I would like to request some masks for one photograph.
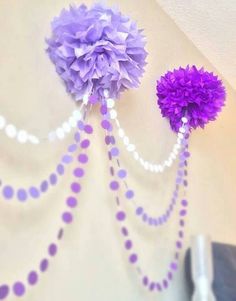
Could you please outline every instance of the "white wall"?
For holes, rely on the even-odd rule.
[[[156,0],[158,3],[164,10],[175,22],[179,27],[207,58],[222,74],[236,90],[236,0],[230,0],[225,1],[219,0],[183,0],[179,1],[173,0]]]

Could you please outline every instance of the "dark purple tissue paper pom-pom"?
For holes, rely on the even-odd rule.
[[[205,124],[216,119],[217,115],[221,110],[225,102],[226,92],[221,80],[211,72],[205,71],[203,67],[198,70],[196,66],[188,66],[185,68],[180,67],[179,69],[172,71],[168,71],[157,83],[157,94],[158,98],[157,102],[161,110],[162,116],[168,118],[172,129],[177,132],[182,124],[181,117],[187,117],[190,128],[204,127]]]
[[[53,63],[55,64],[57,72],[64,81],[68,92],[72,94],[75,100],[81,100],[84,95],[92,95],[100,98],[103,94],[104,89],[108,89],[111,97],[117,98],[121,92],[130,88],[134,88],[139,86],[139,80],[143,74],[147,53],[144,48],[145,44],[145,40],[141,30],[138,29],[136,23],[115,9],[109,8],[99,4],[95,4],[90,10],[85,5],[77,6],[70,6],[69,10],[63,9],[59,17],[54,18],[52,25],[52,35],[47,41],[48,47],[47,51]]]

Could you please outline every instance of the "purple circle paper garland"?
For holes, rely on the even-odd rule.
[[[28,274],[26,281],[17,281],[11,286],[4,284],[0,284],[0,300],[5,300],[10,294],[14,294],[17,297],[22,297],[26,292],[27,286],[30,287],[35,286],[38,282],[40,275],[46,272],[49,267],[50,259],[57,255],[59,245],[58,244],[61,239],[62,239],[64,231],[64,225],[59,229],[56,240],[48,245],[47,255],[43,258],[41,260],[37,269],[31,270]],[[67,209],[62,213],[61,217],[62,221],[65,226],[71,224],[73,221],[73,209],[77,207],[78,203],[78,195],[81,190],[81,186],[78,179],[84,177],[84,169],[83,166],[88,162],[88,158],[87,154],[83,152],[78,155],[78,167],[74,168],[77,170],[83,171],[82,173],[80,172],[79,176],[73,171],[74,180],[71,184],[70,189],[73,194],[66,198],[66,205]],[[90,143],[90,139],[83,139],[79,147],[84,151],[89,147]],[[86,133],[90,135],[93,131],[93,128],[89,125],[85,125],[83,128]],[[84,125],[80,122],[80,128]]]
[[[110,173],[113,179],[109,185],[110,189],[114,192],[117,208],[116,219],[120,227],[121,234],[124,238],[124,247],[128,254],[128,259],[131,265],[134,265],[141,279],[143,285],[151,291],[156,292],[160,292],[168,288],[173,278],[174,274],[178,269],[178,262],[180,253],[179,253],[183,246],[185,219],[187,215],[187,210],[188,202],[185,198],[181,201],[180,205],[179,216],[179,227],[177,239],[175,245],[175,249],[174,256],[169,265],[165,277],[160,281],[153,280],[146,274],[142,268],[139,263],[139,256],[134,247],[134,243],[130,235],[126,224],[127,216],[125,211],[124,206],[121,206],[120,198],[118,192],[121,186],[119,182],[120,180],[119,174],[123,176],[127,174],[126,172],[122,171],[123,172],[117,171],[117,174],[113,165],[110,165]],[[106,131],[105,140],[110,140],[108,144],[108,156],[110,164],[111,164],[114,153],[113,148],[114,150],[115,140],[114,136],[109,135],[110,139],[107,138],[109,133],[111,135],[112,131],[112,126],[109,120],[108,121],[109,116],[106,112],[106,110],[102,108],[101,112],[104,116],[101,125],[104,129]],[[185,178],[187,175],[187,158],[189,157],[188,146],[188,138],[189,136],[187,132],[183,141],[182,151],[181,151],[179,167],[184,170],[182,175],[181,182],[183,183],[183,187],[187,187],[187,181]],[[187,195],[184,189],[184,197]],[[180,185],[179,180],[177,184]],[[115,153],[118,154],[117,150]]]
[[[122,236],[124,239],[124,247],[128,254],[128,260],[131,265],[135,266],[143,284],[149,291],[159,292],[168,288],[173,278],[175,273],[178,269],[178,262],[180,251],[183,246],[185,219],[187,215],[187,210],[188,202],[185,197],[180,201],[179,218],[179,228],[177,234],[177,239],[175,243],[175,250],[174,255],[168,266],[165,276],[160,280],[154,280],[146,273],[139,263],[140,259],[133,240],[129,232],[127,225],[127,214],[124,207],[121,204],[120,198],[118,194],[123,183],[126,188],[125,197],[127,201],[131,202],[135,195],[133,190],[129,188],[125,179],[128,172],[120,167],[119,154],[120,153],[113,135],[113,128],[109,119],[109,115],[105,103],[100,110],[103,117],[101,125],[105,132],[105,142],[109,149],[108,154],[110,165],[110,174],[112,179],[109,185],[110,189],[114,192],[117,207],[116,220],[119,225]],[[177,202],[178,195],[181,185],[185,188],[188,184],[186,179],[187,175],[187,160],[189,156],[188,147],[188,139],[189,135],[187,131],[184,136],[182,147],[180,154],[180,160],[175,183],[176,185],[170,205],[165,213],[157,217],[148,215],[140,206],[136,207],[136,215],[142,217],[142,221],[146,223],[150,226],[158,226],[167,222]],[[48,257],[43,258],[39,265],[39,271],[33,269],[29,274],[27,280],[28,285],[32,286],[37,283],[40,273],[46,272],[49,266],[49,258],[55,256],[58,251],[58,243],[54,242],[48,246]],[[88,162],[88,156],[84,153],[80,153],[77,158],[81,166],[74,167],[73,174],[76,181],[72,182],[70,188],[74,195],[79,194],[81,190],[81,186],[78,180],[83,177],[85,172],[82,166]],[[16,281],[11,288],[7,284],[0,285],[0,300],[5,299],[8,295],[11,290],[14,295],[19,297],[24,295],[26,290],[26,283],[21,281]],[[69,209],[64,212],[61,217],[65,225],[72,223],[73,219],[72,209],[76,207],[78,202],[76,196],[72,195],[66,199],[66,204]],[[90,125],[84,125],[81,121],[78,126],[79,131],[84,131],[88,134],[92,134],[93,130]],[[90,144],[89,139],[83,139],[80,143],[81,149],[87,149]],[[56,239],[60,240],[63,235],[64,229],[60,228]],[[112,163],[115,159],[117,164],[117,170]],[[71,145],[70,150],[76,151],[76,147]],[[77,143],[79,141],[77,132]]]
[[[128,259],[130,263],[135,266],[142,280],[143,285],[147,287],[152,291],[160,291],[167,288],[173,277],[174,272],[177,270],[178,264],[179,252],[182,247],[182,242],[184,235],[184,227],[185,223],[184,219],[187,213],[187,202],[184,198],[181,203],[181,209],[179,212],[180,219],[179,224],[178,239],[176,242],[176,249],[174,257],[169,266],[167,274],[161,281],[157,282],[150,280],[149,278],[139,265],[139,257],[134,248],[134,243],[130,235],[126,225],[127,215],[125,211],[121,206],[119,196],[116,196],[117,211],[116,215],[116,219],[120,226],[122,235],[125,239],[124,244],[125,249],[129,252]],[[110,118],[104,105],[101,109],[101,111],[105,118],[101,123],[102,128],[106,131],[106,135],[105,140],[110,148],[108,154],[110,162],[119,155],[119,150],[115,145],[115,139],[112,133],[112,126],[110,122],[107,118]],[[115,179],[110,182],[110,189],[116,193],[120,190],[121,182],[127,175],[127,171],[120,169],[116,171],[113,165],[110,169],[111,176]],[[27,280],[30,286],[37,284],[39,273],[43,273],[48,269],[49,263],[49,259],[46,257],[41,260],[39,267],[39,272],[32,270],[29,274]],[[73,220],[73,215],[71,210],[77,206],[77,198],[74,196],[69,196],[66,201],[67,206],[70,210],[63,212],[62,219],[65,224],[70,224]],[[24,282],[18,281],[12,286],[12,292],[19,297],[25,294],[26,286]],[[179,167],[183,169],[187,161],[189,154],[185,148],[181,153]],[[0,286],[0,300],[5,299],[8,295],[10,290],[9,286],[4,284]],[[78,179],[84,176],[84,170],[82,166],[79,166],[73,169],[73,176]],[[48,248],[48,253],[51,257],[55,256],[58,250],[58,246],[57,243],[51,243]],[[78,181],[71,183],[71,189],[74,194],[78,194],[81,190],[81,186]],[[91,125],[78,124],[79,130],[84,130],[87,134],[91,134],[93,131]],[[182,171],[181,176],[178,170],[178,183],[176,183],[178,187],[181,183],[187,183],[184,178],[187,174],[186,170]],[[87,154],[83,153],[78,155],[78,160],[81,165],[87,163],[88,159]],[[88,139],[84,139],[80,144],[81,149],[85,149],[89,147],[90,143]],[[128,188],[125,195],[126,199],[129,200],[134,197],[134,192]],[[59,240],[62,238],[64,230],[61,227],[56,238]],[[152,227],[155,223],[148,222]],[[174,193],[176,199],[178,193]],[[143,222],[147,219],[143,217]]]
[[[125,195],[126,200],[134,206],[136,217],[139,217],[141,220],[143,222],[149,226],[153,227],[157,227],[163,225],[168,222],[172,214],[177,203],[177,200],[179,195],[179,191],[182,185],[186,185],[186,180],[183,179],[187,172],[183,168],[181,162],[179,163],[176,176],[175,184],[175,188],[171,198],[171,200],[167,207],[164,211],[165,212],[157,216],[151,215],[147,212],[143,206],[137,205],[135,198],[135,194],[133,190],[129,188],[126,178],[128,177],[127,171],[121,168],[120,161],[117,154],[115,157],[113,151],[112,153],[113,148],[114,150],[115,140],[114,136],[107,135],[105,138],[106,144],[109,145],[110,144],[112,148],[108,153],[109,160],[113,159],[116,163],[118,171],[116,172],[116,176],[122,181],[126,190]],[[110,167],[110,172],[111,176],[115,175],[114,167]],[[183,153],[187,151],[185,149],[179,156],[180,160],[183,155]]]
[[[60,163],[57,164],[55,171],[50,174],[47,179],[42,181],[39,185],[34,186],[32,185],[28,188],[16,188],[12,186],[14,185],[8,184],[4,184],[0,180],[1,191],[2,189],[2,195],[4,199],[8,201],[13,199],[15,196],[20,202],[24,202],[31,198],[32,199],[38,199],[40,196],[48,191],[50,187],[54,187],[59,182],[59,178],[63,176],[65,173],[66,166],[72,163],[74,159],[74,155],[79,146],[80,140],[80,133],[77,131],[74,136],[74,143],[69,146],[66,154],[62,156]]]

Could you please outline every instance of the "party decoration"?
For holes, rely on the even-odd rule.
[[[172,148],[168,155],[167,153],[165,160],[163,162],[155,163],[152,162],[145,159],[141,156],[137,150],[136,146],[132,143],[130,138],[126,135],[124,130],[121,126],[119,121],[117,117],[117,111],[111,105],[109,99],[107,103],[107,104],[110,108],[109,113],[111,119],[114,120],[116,125],[117,125],[118,131],[118,135],[122,141],[126,149],[141,166],[146,170],[153,173],[162,173],[168,168],[170,168],[178,157],[179,152],[181,148],[181,143],[184,136],[185,130],[185,124],[182,120],[181,122],[181,126],[178,130],[176,139],[176,143],[172,146]]]
[[[188,66],[184,68],[181,67],[172,71],[168,71],[157,83],[157,94],[158,98],[157,102],[161,110],[163,117],[167,117],[173,130],[177,132],[181,125],[181,118],[187,117],[191,128],[204,127],[208,122],[216,119],[217,115],[221,110],[224,104],[226,95],[224,86],[219,78],[211,72],[205,71],[203,67],[199,69],[195,66]]]
[[[127,225],[127,215],[124,204],[125,203],[119,193],[121,189],[121,182],[125,181],[124,185],[127,189],[125,196],[128,201],[132,200],[135,195],[133,191],[128,188],[128,184],[126,183],[127,173],[121,166],[119,156],[119,150],[116,144],[116,140],[112,133],[112,126],[109,119],[106,114],[103,114],[103,124],[106,123],[105,134],[105,139],[108,150],[108,156],[110,160],[110,173],[111,177],[110,188],[115,195],[115,201],[117,208],[117,212],[115,216],[116,219],[120,228],[120,232],[124,240],[124,247],[128,254],[129,263],[135,267],[138,272],[142,284],[150,291],[159,293],[162,291],[167,289],[174,277],[174,274],[178,271],[180,252],[183,246],[185,219],[188,212],[187,208],[188,206],[188,201],[184,197],[179,203],[180,208],[179,211],[179,227],[177,237],[175,244],[175,250],[174,255],[167,268],[166,274],[161,280],[152,279],[144,270],[139,261],[139,256],[135,248],[134,242],[129,232]],[[160,226],[166,223],[170,217],[173,210],[178,200],[180,187],[183,186],[183,194],[186,198],[187,176],[187,170],[189,154],[188,149],[188,141],[189,135],[188,126],[186,126],[186,132],[181,144],[181,150],[179,158],[179,162],[176,179],[176,185],[171,202],[166,211],[163,215],[152,217],[146,213],[143,207],[136,207],[135,201],[133,204],[136,208],[136,215],[141,218],[143,222],[152,227]],[[117,163],[117,167],[114,166],[113,161]]]
[[[90,145],[88,138],[82,138],[83,134],[90,135],[93,130],[91,126],[86,124],[81,121],[78,126],[76,133],[82,133],[76,136],[81,138],[77,139],[80,143],[78,161],[74,170],[73,171],[73,175],[70,187],[69,186],[70,193],[65,200],[65,209],[59,217],[62,223],[57,232],[57,234],[53,242],[49,243],[48,246],[47,252],[43,258],[39,261],[38,267],[36,267],[29,272],[25,280],[19,280],[15,282],[11,285],[5,283],[0,285],[0,300],[4,300],[11,295],[18,297],[23,297],[25,294],[28,288],[33,287],[38,284],[39,280],[42,276],[48,269],[51,261],[57,254],[59,250],[59,244],[63,237],[66,227],[72,223],[74,219],[74,215],[73,211],[78,205],[78,196],[81,190],[81,180],[85,174],[84,167],[88,161],[88,157],[86,153]],[[88,132],[88,128],[90,129]]]
[[[77,101],[82,99],[86,95],[94,95],[102,98],[104,89],[109,88],[111,97],[117,98],[121,92],[129,88],[138,87],[140,78],[144,71],[145,61],[147,53],[144,48],[145,42],[142,32],[131,19],[121,14],[119,11],[98,4],[89,9],[84,5],[78,6],[72,6],[67,10],[63,10],[59,17],[55,18],[52,24],[52,34],[51,38],[47,40],[48,46],[47,50],[52,61],[56,65],[56,70],[65,83],[68,92],[72,94]]]
[[[5,135],[9,138],[11,139],[15,139],[19,144],[22,144],[29,143],[33,145],[37,145],[43,142],[43,141],[47,141],[51,142],[57,140],[62,140],[67,134],[71,132],[72,129],[75,129],[78,121],[81,120],[81,111],[83,107],[83,103],[80,109],[75,109],[69,117],[68,120],[66,120],[58,127],[54,130],[51,131],[43,137],[39,137],[33,134],[29,133],[25,130],[23,129],[17,129],[17,127],[13,124],[12,123],[8,123],[6,119],[3,115],[0,115],[0,130],[4,131]]]
[[[60,178],[65,175],[67,166],[71,164],[75,159],[76,154],[80,145],[80,139],[81,135],[77,130],[74,135],[74,142],[67,147],[67,151],[61,157],[60,162],[56,165],[55,170],[51,172],[49,176],[44,179],[37,185],[31,183],[28,187],[22,187],[18,188],[13,186],[12,184],[6,183],[1,179],[0,191],[4,199],[8,201],[15,198],[19,201],[23,203],[30,199],[39,199],[42,195],[46,193],[52,188],[56,186],[59,182]],[[83,124],[83,120],[86,115],[84,112],[81,112],[83,105],[80,110],[75,110],[76,114],[75,127],[81,127],[81,124]],[[90,133],[90,128],[87,124],[84,130],[86,133]]]
[[[38,267],[30,271],[26,281],[17,281],[11,285],[4,284],[0,285],[0,300],[6,299],[11,294],[18,297],[24,296],[28,286],[34,286],[38,281],[39,276],[47,271],[51,258],[55,256],[59,249],[59,242],[63,236],[64,230],[74,219],[73,209],[78,206],[78,196],[81,190],[81,180],[86,172],[85,168],[89,159],[86,151],[90,145],[90,139],[83,135],[93,135],[93,126],[85,122],[93,105],[99,102],[100,110],[101,126],[104,132],[106,150],[108,154],[110,179],[107,185],[115,197],[116,211],[114,215],[124,241],[124,247],[127,252],[129,263],[135,267],[141,282],[149,291],[160,292],[167,289],[178,270],[180,254],[184,243],[185,222],[188,212],[187,188],[188,184],[189,137],[192,128],[202,127],[210,121],[215,119],[225,102],[225,88],[216,75],[193,66],[167,72],[157,83],[158,104],[164,117],[168,117],[172,128],[177,133],[176,142],[162,163],[153,163],[143,159],[136,148],[120,125],[115,108],[116,98],[126,89],[138,87],[140,79],[143,74],[147,53],[144,48],[145,40],[142,32],[130,18],[123,15],[117,10],[96,4],[89,9],[85,5],[77,6],[71,6],[68,10],[64,9],[59,16],[52,21],[52,35],[47,41],[47,52],[51,60],[55,65],[57,72],[64,81],[68,92],[73,96],[76,101],[82,101],[81,107],[83,111],[75,110],[67,122],[63,123],[57,130],[49,133],[47,139],[51,141],[56,138],[62,139],[72,128],[76,129],[73,143],[68,146],[67,151],[63,156],[53,172],[38,185],[31,185],[27,188],[16,188],[1,181],[1,194],[7,201],[16,197],[20,202],[24,202],[30,198],[39,199],[49,188],[59,183],[59,179],[65,172],[66,165],[76,162],[72,175],[71,183],[69,188],[70,192],[65,201],[66,208],[62,213],[60,217],[62,225],[58,231],[56,239],[48,245],[47,255],[41,260]],[[133,207],[133,215],[146,226],[153,230],[167,224],[175,212],[178,219],[177,232],[177,237],[174,243],[174,254],[170,260],[165,273],[159,280],[151,278],[141,263],[141,254],[136,250],[134,241],[128,229],[127,223],[128,217],[124,202]],[[137,193],[128,185],[128,170],[122,166],[120,154],[121,150],[116,142],[113,123],[118,126],[118,135],[122,140],[128,152],[132,153],[134,158],[145,170],[157,173],[163,172],[177,161],[177,166],[172,193],[167,207],[161,212],[150,213],[148,209],[137,201]],[[41,139],[23,130],[18,131],[15,126],[7,123],[4,117],[0,115],[0,129],[4,130],[8,137],[15,138],[21,143],[30,142],[37,145]]]

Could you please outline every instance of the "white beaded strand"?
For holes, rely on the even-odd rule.
[[[107,98],[106,103],[107,101],[107,106],[109,109],[110,118],[114,120],[118,128],[118,135],[122,141],[127,151],[133,155],[133,157],[145,170],[156,173],[162,173],[168,166],[168,168],[172,166],[172,165],[176,159],[179,152],[181,148],[181,144],[184,137],[184,133],[186,132],[185,125],[188,121],[186,117],[181,118],[182,124],[177,134],[177,138],[176,142],[173,146],[171,151],[168,155],[164,162],[160,163],[152,163],[145,160],[141,157],[136,149],[136,146],[132,143],[131,143],[129,138],[125,133],[124,129],[120,126],[120,123],[117,117],[117,112],[114,108],[115,104],[115,101],[110,98]],[[107,92],[105,96],[105,97],[109,97]]]
[[[86,95],[83,99],[82,105],[81,105],[79,109],[73,111],[73,112],[67,121],[63,122],[62,125],[57,128],[53,131],[50,131],[46,137],[41,139],[38,137],[29,133],[25,130],[21,129],[18,130],[16,126],[7,122],[4,116],[0,115],[0,130],[4,131],[4,132],[8,138],[15,139],[19,144],[30,143],[36,145],[43,141],[47,141],[51,142],[57,140],[61,140],[65,138],[66,134],[70,133],[72,129],[76,127],[77,126],[77,122],[82,119],[82,112],[81,112],[84,106],[87,102],[88,96]]]

